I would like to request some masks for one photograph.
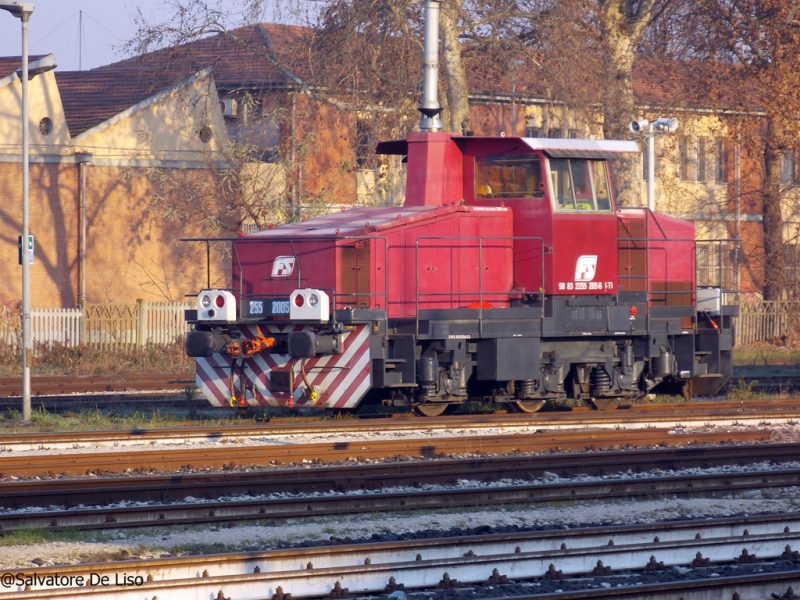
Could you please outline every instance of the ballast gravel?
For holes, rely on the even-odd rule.
[[[265,436],[197,438],[190,437],[148,441],[134,440],[121,440],[108,443],[74,443],[69,447],[50,447],[45,443],[23,449],[9,445],[0,445],[0,455],[26,456],[59,455],[162,450],[196,447],[256,447],[260,446],[341,443],[355,444],[369,442],[455,437],[504,436],[543,433],[555,430],[564,431],[558,427],[538,425],[491,427],[463,427],[451,429],[422,428],[413,430],[315,433],[297,434],[280,434]],[[659,424],[659,428],[671,428],[672,435],[686,435],[711,432],[732,434],[755,431],[770,432],[770,441],[781,442],[800,442],[800,422],[789,419],[776,419],[772,422],[743,424],[736,421],[689,425],[675,422]],[[621,422],[613,428],[619,431],[642,429],[646,424]],[[570,428],[575,431],[597,429],[596,425]]]
[[[440,535],[466,535],[478,528],[502,530],[537,529],[547,530],[591,524],[616,525],[747,514],[799,512],[800,508],[800,487],[762,490],[757,494],[740,494],[723,498],[669,498],[657,500],[636,500],[594,501],[553,505],[538,504],[495,509],[456,509],[432,514],[424,513],[381,513],[348,516],[266,520],[260,524],[201,527],[171,527],[161,529],[106,531],[87,541],[74,542],[64,541],[0,546],[0,568],[32,567],[36,558],[46,565],[71,564],[128,557],[149,558],[177,553],[196,552],[205,553],[282,548],[298,545],[310,546],[366,539],[381,541]]]

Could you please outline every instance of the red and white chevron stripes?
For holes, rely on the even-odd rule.
[[[307,359],[291,359],[289,355],[260,353],[247,358],[232,359],[229,354],[215,353],[211,358],[197,358],[196,383],[200,391],[213,406],[228,406],[231,398],[235,396],[236,402],[243,396],[248,406],[314,406],[322,408],[354,408],[371,386],[371,372],[368,328],[364,325],[358,325],[354,329],[343,334],[342,353],[332,355],[325,355]],[[276,369],[286,369],[290,361],[294,379],[294,393],[270,391],[269,380],[271,372]],[[312,328],[307,325],[276,325],[261,326],[262,333],[281,333]],[[242,334],[253,339],[257,333],[255,327],[241,326]],[[300,370],[305,370],[305,382]]]

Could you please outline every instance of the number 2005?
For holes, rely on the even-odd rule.
[[[271,301],[271,309],[270,314],[289,314],[290,311],[289,306],[289,301]],[[252,315],[259,315],[264,314],[264,301],[250,301],[249,306],[249,313]]]

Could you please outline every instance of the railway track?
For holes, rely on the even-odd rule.
[[[110,394],[145,394],[149,392],[159,392],[169,395],[183,393],[186,387],[195,385],[194,374],[146,374],[144,375],[89,375],[33,376],[31,383],[32,395],[44,402],[49,410],[68,403],[79,407],[81,403],[95,401]],[[786,375],[767,374],[760,376],[734,376],[725,388],[726,393],[741,387],[749,391],[778,392],[791,392],[800,390],[800,375],[795,374],[795,369],[789,369]],[[17,377],[0,377],[0,407],[11,404],[11,400],[21,396],[21,379]],[[69,397],[85,393],[92,396],[88,401]]]
[[[408,415],[396,415],[392,418],[334,421],[277,419],[263,424],[116,430],[57,432],[11,433],[0,434],[0,452],[15,453],[30,451],[45,452],[107,446],[116,448],[151,444],[182,445],[193,443],[227,443],[243,440],[295,444],[303,436],[324,436],[342,441],[355,434],[369,434],[379,431],[392,435],[426,437],[454,431],[475,434],[486,428],[509,429],[536,428],[536,432],[587,429],[618,429],[686,428],[713,425],[721,427],[792,423],[800,422],[800,399],[773,401],[721,402],[635,405],[621,411],[595,412],[581,407],[570,412],[522,414],[458,415],[442,418],[413,419]]]
[[[733,588],[729,595],[704,597],[767,598],[772,589],[783,598],[788,588],[800,581],[800,554],[795,550],[800,542],[800,514],[683,521],[658,524],[480,535],[407,541],[355,544],[242,553],[44,567],[14,571],[0,598],[40,598],[43,593],[52,598],[128,599],[157,596],[159,600],[210,598],[260,599],[289,594],[296,598],[374,594],[385,594],[396,589],[415,590],[449,589],[451,597],[466,585],[492,585],[498,592],[487,597],[509,597],[508,590],[535,589],[548,582],[550,590],[583,580],[583,589],[573,595],[564,593],[527,595],[532,598],[667,597],[677,591],[698,589],[706,593]],[[747,575],[712,578],[711,574],[725,564],[753,567]],[[658,581],[659,573],[676,566],[693,575],[680,582]],[[106,585],[79,586],[91,573],[96,581],[105,578]],[[759,574],[756,570],[766,568],[770,561],[782,561],[782,568]],[[72,583],[58,586],[48,576]],[[119,581],[142,582],[119,586]],[[755,585],[760,595],[750,594]]]
[[[178,393],[188,386],[194,385],[194,376],[186,374],[141,374],[139,375],[81,375],[59,376],[32,376],[31,381],[31,392],[33,396],[50,397],[83,394],[127,393],[160,391]],[[0,382],[0,397],[21,397],[21,379],[17,377],[1,377]]]
[[[651,428],[623,432],[612,430],[592,430],[543,432],[491,435],[383,440],[302,444],[286,442],[234,446],[223,444],[212,447],[205,446],[173,449],[149,450],[52,454],[27,453],[22,455],[6,454],[0,465],[0,476],[15,476],[99,475],[117,472],[138,472],[188,470],[223,468],[230,470],[256,465],[311,462],[339,462],[349,460],[380,459],[404,457],[432,458],[463,454],[558,452],[627,447],[649,447],[660,444],[675,446],[714,444],[726,442],[750,443],[767,440],[771,433],[762,430],[734,432],[726,431],[711,431],[676,433],[670,428]]]
[[[429,463],[372,465],[353,467],[209,475],[202,474],[156,478],[7,482],[0,483],[0,495],[8,512],[0,513],[0,532],[32,527],[56,530],[67,528],[96,529],[289,518],[382,511],[433,509],[672,495],[727,494],[750,489],[800,487],[800,469],[790,468],[752,471],[611,478],[602,475],[647,467],[670,469],[791,461],[800,458],[800,444],[758,446],[656,450],[474,460],[455,460]],[[51,506],[57,502],[65,507],[58,510],[13,510],[14,506]],[[592,474],[595,480],[567,479],[578,474]],[[95,508],[81,506],[78,501],[87,499]],[[526,483],[544,475],[546,482]],[[432,483],[445,485],[435,489],[424,488]],[[357,490],[356,496],[345,492]]]

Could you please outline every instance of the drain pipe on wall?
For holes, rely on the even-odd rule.
[[[86,300],[86,227],[87,223],[86,198],[86,168],[87,164],[91,163],[93,157],[92,153],[86,152],[75,152],[75,161],[79,168],[80,208],[79,257],[79,267],[80,272],[79,281],[79,305],[82,307]]]

